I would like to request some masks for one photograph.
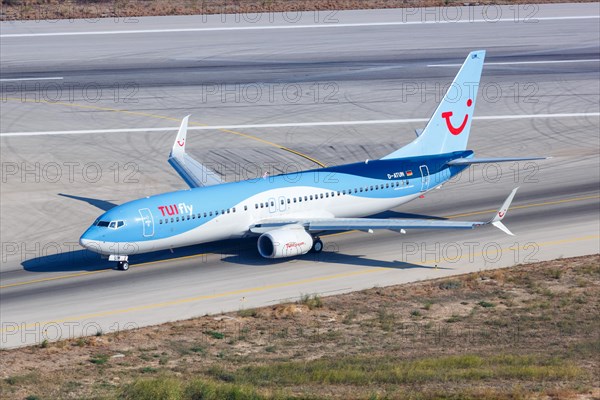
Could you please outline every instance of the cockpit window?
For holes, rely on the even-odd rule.
[[[120,220],[121,221],[104,221],[100,220],[102,221],[98,221],[96,225],[100,227],[108,227],[112,229],[117,229],[123,226],[124,226],[124,221]]]

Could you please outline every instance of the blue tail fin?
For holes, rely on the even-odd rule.
[[[482,70],[485,56],[484,50],[470,52],[447,92],[421,134],[415,140],[404,147],[382,158],[386,159],[447,153],[466,149]]]

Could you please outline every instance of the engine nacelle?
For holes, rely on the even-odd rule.
[[[266,258],[279,258],[292,257],[305,254],[309,252],[313,245],[313,237],[305,231],[303,227],[298,226],[296,227],[285,227],[267,232],[261,235],[258,239],[257,245],[259,254]]]

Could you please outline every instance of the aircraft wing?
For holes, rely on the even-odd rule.
[[[223,182],[217,173],[197,161],[185,152],[186,139],[189,115],[183,119],[169,157],[168,162],[191,188],[221,184]]]
[[[487,163],[510,162],[526,161],[535,160],[543,160],[549,157],[508,157],[506,158],[459,158],[448,162],[447,165],[454,166],[461,165],[482,164]]]
[[[383,229],[402,232],[407,229],[471,229],[481,226],[491,224],[509,235],[513,235],[501,221],[505,216],[518,188],[515,188],[507,198],[493,218],[487,221],[460,221],[429,219],[384,219],[362,218],[310,218],[268,219],[254,225],[250,230],[254,233],[262,233],[282,226],[294,224],[303,226],[308,232],[339,231],[357,230],[369,232],[376,229]]]

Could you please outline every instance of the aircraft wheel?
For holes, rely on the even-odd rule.
[[[120,261],[119,263],[118,261],[117,268],[118,270],[127,271],[129,268],[129,263],[126,261]]]
[[[314,241],[313,245],[312,250],[314,253],[320,253],[323,249],[323,243],[320,238],[315,238]]]

